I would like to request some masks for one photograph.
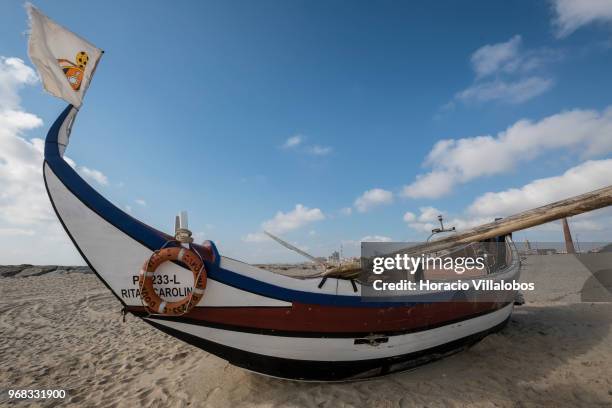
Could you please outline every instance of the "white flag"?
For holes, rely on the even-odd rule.
[[[28,53],[42,80],[44,88],[50,93],[67,101],[77,108],[81,106],[82,101],[103,51],[51,20],[30,4],[28,8],[31,30],[28,49]]]

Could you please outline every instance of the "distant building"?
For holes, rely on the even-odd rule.
[[[339,264],[340,262],[340,254],[338,251],[334,251],[328,258],[328,262],[334,264]]]
[[[552,248],[539,248],[535,249],[535,254],[540,255],[550,255],[559,253],[556,249]]]

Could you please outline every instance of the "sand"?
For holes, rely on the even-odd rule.
[[[581,301],[580,289],[588,285],[590,274],[566,259],[543,257],[529,257],[523,280],[532,279],[542,284],[556,282],[549,289],[526,294],[527,304],[516,308],[509,325],[502,331],[488,337],[468,350],[412,371],[368,381],[332,384],[292,382],[264,377],[235,367],[216,357],[157,331],[133,316],[122,322],[119,303],[94,275],[57,271],[37,276],[0,278],[0,405],[12,404],[4,390],[19,388],[64,388],[69,396],[64,400],[37,401],[17,404],[21,406],[79,406],[132,407],[136,406],[279,407],[310,407],[509,406],[612,406],[612,303]],[[569,268],[575,271],[566,279],[558,279]]]

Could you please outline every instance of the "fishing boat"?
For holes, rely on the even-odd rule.
[[[126,311],[140,317],[147,323],[168,334],[218,356],[237,366],[262,374],[289,379],[319,381],[338,381],[368,378],[408,369],[449,354],[472,344],[486,335],[503,327],[513,311],[513,301],[422,301],[418,295],[396,302],[364,301],[361,296],[363,283],[355,279],[329,276],[300,279],[279,274],[223,256],[212,241],[187,244],[177,241],[177,237],[157,230],[134,218],[111,203],[91,187],[63,157],[78,110],[69,105],[59,116],[48,132],[44,154],[44,182],[55,213],[75,246],[89,267],[116,297]],[[493,280],[517,280],[520,272],[520,259],[508,235],[503,241],[507,249],[504,267],[486,277]],[[174,262],[157,262],[155,271],[144,269],[153,256],[171,248],[196,254],[198,277],[185,259],[166,258]],[[197,300],[191,299],[188,313],[184,303],[180,313],[167,313],[166,307],[143,300],[144,280],[155,286],[155,296],[167,305],[198,293]],[[194,285],[194,277],[199,280],[204,284]]]

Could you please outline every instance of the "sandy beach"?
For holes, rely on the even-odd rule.
[[[612,4],[612,0],[476,1],[465,2],[363,1],[68,1],[4,0],[0,1],[0,403],[0,407],[202,408],[519,408],[612,407]]]
[[[218,358],[159,332],[132,315],[122,322],[120,304],[96,277],[81,270],[51,272],[36,276],[0,278],[0,390],[61,388],[67,391],[67,399],[29,402],[32,406],[127,406],[286,407],[307,407],[512,406],[612,406],[612,303],[585,301],[584,289],[589,287],[600,295],[608,293],[600,282],[593,283],[589,272],[572,256],[553,255],[527,258],[522,280],[533,280],[539,287],[538,291],[526,294],[526,304],[516,308],[509,325],[502,331],[488,337],[468,350],[418,369],[369,381],[330,384],[293,382],[264,377],[230,365]],[[12,404],[3,390],[0,405]]]

